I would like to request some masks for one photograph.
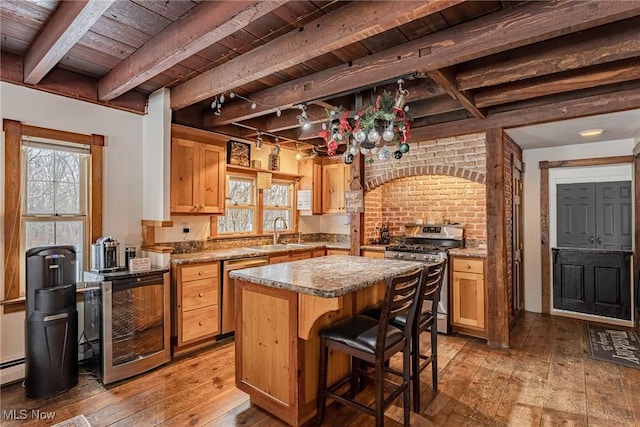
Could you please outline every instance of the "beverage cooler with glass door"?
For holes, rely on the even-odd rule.
[[[106,384],[134,376],[164,364],[170,361],[170,316],[169,269],[153,268],[147,271],[135,272],[124,270],[111,272],[91,273],[85,272],[85,282],[98,282],[99,286],[84,293],[85,303],[84,333],[88,344],[93,350],[101,381]]]

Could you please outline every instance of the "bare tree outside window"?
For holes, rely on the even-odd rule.
[[[41,246],[58,245],[75,245],[78,271],[79,275],[83,268],[83,255],[86,221],[86,204],[87,179],[88,155],[74,150],[65,151],[65,147],[46,148],[41,143],[34,146],[23,144],[24,158],[23,168],[25,188],[22,218],[23,224],[23,250]]]
[[[285,218],[287,225],[287,229],[292,229],[291,218],[292,204],[291,199],[292,189],[292,185],[288,183],[273,183],[272,187],[263,191],[263,202],[264,206],[263,223],[263,230],[268,231],[273,231],[274,219],[278,217],[282,217]],[[279,223],[277,228],[280,230],[283,224]]]
[[[254,201],[254,183],[253,179],[230,177],[227,186],[227,200],[226,204],[225,215],[218,218],[218,233],[246,233],[254,231],[255,204]]]

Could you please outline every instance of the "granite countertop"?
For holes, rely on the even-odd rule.
[[[394,276],[408,272],[417,267],[424,267],[424,263],[413,261],[405,261],[378,259],[373,260],[365,257],[342,255],[333,255],[303,260],[231,271],[230,278],[241,279],[255,284],[329,298],[341,296],[370,286]]]
[[[471,248],[456,248],[448,249],[449,256],[460,256],[476,258],[487,258],[487,249]]]
[[[291,253],[312,250],[318,248],[343,249],[349,249],[349,242],[303,242],[302,243],[282,244],[277,247],[258,249],[251,246],[211,250],[178,254],[171,254],[170,263],[175,265],[229,260],[233,259],[246,258],[274,255],[280,253]],[[264,245],[255,245],[258,246],[266,246]]]

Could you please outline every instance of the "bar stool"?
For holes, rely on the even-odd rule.
[[[422,293],[423,297],[418,304],[417,308],[419,315],[414,316],[414,325],[411,340],[411,375],[413,402],[413,409],[415,413],[420,413],[420,373],[431,364],[433,390],[437,392],[438,384],[437,347],[437,309],[439,302],[441,289],[446,269],[447,260],[445,259],[438,263],[429,265],[426,269],[423,278]],[[420,351],[420,342],[419,338],[421,333],[430,330],[431,335],[431,352],[423,355]],[[365,311],[361,314],[377,319],[381,319],[381,307],[374,307]],[[407,322],[407,316],[401,315],[391,319],[392,325],[403,329]],[[431,301],[431,307],[425,307],[424,301]]]
[[[410,396],[409,392],[410,376],[410,340],[417,303],[421,300],[421,285],[423,281],[423,268],[419,268],[408,273],[387,280],[385,295],[380,312],[380,321],[366,316],[358,315],[345,319],[323,329],[320,333],[320,352],[317,403],[317,421],[320,425],[324,417],[325,406],[327,397],[351,406],[375,417],[377,427],[384,426],[384,409],[402,393],[404,397],[404,425],[409,426],[409,416]],[[334,349],[351,355],[351,375],[343,379],[327,389],[327,370],[329,349]],[[360,376],[366,376],[374,379],[375,398],[374,409],[353,400]],[[401,372],[386,366],[391,357],[399,351],[403,351],[403,367]],[[402,315],[411,320],[402,327],[391,325],[390,319]],[[337,390],[351,380],[350,396],[336,394]],[[384,377],[387,372],[402,376],[402,382],[397,384]],[[362,361],[374,365],[373,374],[359,368]],[[385,382],[396,386],[385,400],[384,396],[384,386]]]

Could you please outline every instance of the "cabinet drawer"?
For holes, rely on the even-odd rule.
[[[311,252],[309,251],[305,252],[293,253],[289,256],[289,261],[301,260],[302,259],[307,259],[311,258]]]
[[[191,266],[183,267],[181,270],[181,278],[183,282],[193,280],[208,278],[218,277],[220,267],[218,262],[211,263],[201,264]]]
[[[215,305],[185,312],[182,313],[182,341],[184,342],[210,335],[217,334],[219,331],[219,318],[218,305]]]
[[[483,269],[484,261],[481,259],[455,258],[453,258],[452,267],[454,271],[476,273],[483,274]]]
[[[207,279],[203,279],[184,282],[182,285],[182,310],[185,311],[201,308],[206,306],[218,304],[219,300],[218,288],[218,284],[217,280]]]

